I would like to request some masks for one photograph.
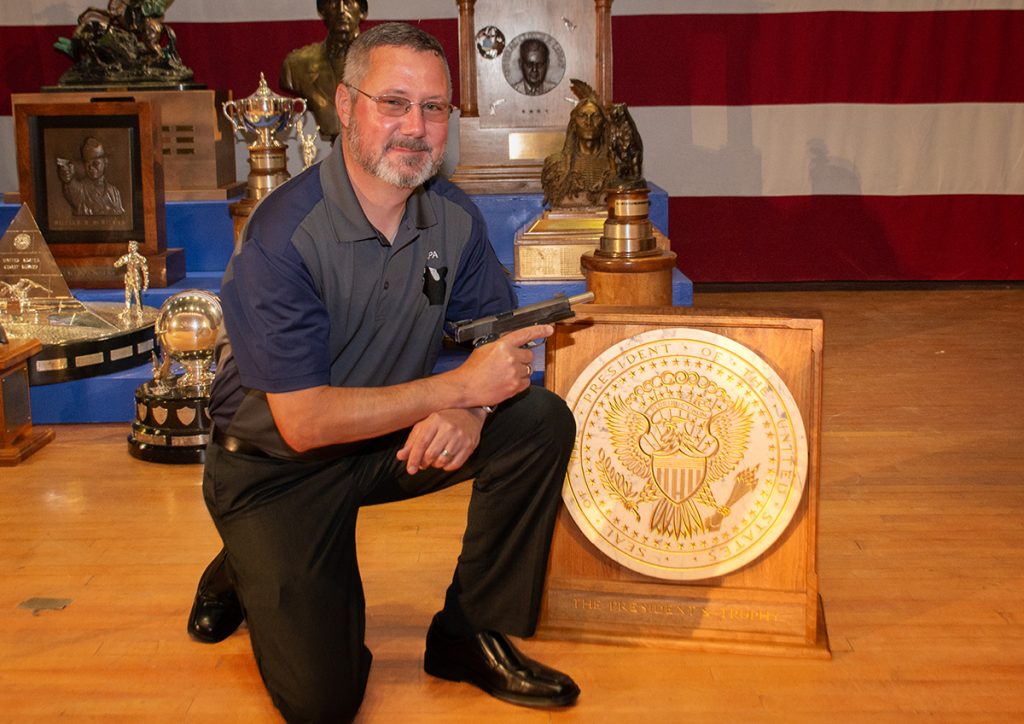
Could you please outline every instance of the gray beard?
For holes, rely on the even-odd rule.
[[[363,140],[353,113],[347,130],[348,144],[352,151],[355,159],[364,170],[391,185],[401,188],[416,188],[438,173],[443,164],[444,154],[435,161],[431,157],[427,164],[407,165],[395,162],[385,156],[387,150],[394,147],[401,147],[428,152],[432,156],[432,150],[426,142],[418,139],[399,139],[390,141],[382,151],[376,156]]]

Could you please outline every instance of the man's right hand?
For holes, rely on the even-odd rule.
[[[533,352],[523,347],[532,341],[549,337],[554,331],[553,325],[537,325],[510,332],[493,342],[476,348],[465,362],[456,370],[467,394],[471,396],[474,406],[495,405],[517,394],[529,386],[532,373]]]

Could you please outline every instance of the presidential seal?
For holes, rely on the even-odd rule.
[[[645,332],[613,345],[595,358],[577,378],[566,398],[577,422],[577,438],[563,490],[564,501],[579,530],[604,554],[635,572],[668,580],[698,580],[727,574],[755,560],[775,542],[791,522],[799,506],[807,475],[808,447],[803,421],[795,401],[779,375],[757,354],[733,340],[711,332],[686,328],[665,328]]]

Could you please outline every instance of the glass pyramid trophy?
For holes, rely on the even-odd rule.
[[[28,360],[29,383],[36,385],[60,382],[107,374],[139,366],[149,361],[154,348],[154,326],[159,310],[141,305],[141,290],[136,282],[126,293],[125,304],[106,302],[83,303],[73,296],[29,208],[23,204],[0,241],[0,324],[10,339],[38,339],[43,349]],[[125,255],[126,277],[136,278],[140,271],[130,252]]]

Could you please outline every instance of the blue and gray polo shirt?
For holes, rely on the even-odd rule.
[[[412,193],[393,243],[389,243],[364,216],[345,171],[340,143],[331,155],[275,190],[254,209],[246,228],[246,240],[226,268],[220,294],[227,334],[224,347],[218,349],[218,367],[211,395],[210,410],[216,427],[278,456],[295,457],[275,428],[264,393],[286,392],[322,385],[364,387],[393,385],[429,375],[440,353],[444,323],[504,312],[516,305],[511,280],[493,252],[480,211],[462,191],[444,179],[435,179]]]

